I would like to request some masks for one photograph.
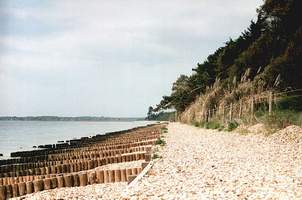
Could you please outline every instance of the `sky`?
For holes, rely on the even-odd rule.
[[[262,0],[150,0],[54,0],[0,0],[0,116],[29,116],[46,115],[71,116],[145,117],[149,106],[158,104],[163,95],[170,95],[172,83],[182,74],[190,74],[198,62],[202,62],[212,53],[229,39],[238,37],[243,30],[247,28],[251,20],[256,18],[256,9],[262,4]]]

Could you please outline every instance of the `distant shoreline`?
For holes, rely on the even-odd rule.
[[[128,121],[126,122],[133,121],[142,121],[146,119],[144,118],[129,118],[123,117],[119,118],[111,117],[98,117],[88,116],[72,117],[68,117],[50,116],[28,116],[24,117],[8,116],[2,116],[4,117],[0,117],[0,121]]]

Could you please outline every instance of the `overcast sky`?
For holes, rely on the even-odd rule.
[[[203,62],[208,54],[212,53],[230,38],[236,38],[249,25],[250,21],[256,17],[256,8],[262,4],[262,0],[112,0],[4,0],[0,0],[0,116],[13,115],[19,116],[38,115],[81,116],[85,115],[102,116],[140,117],[145,116],[149,105],[155,105],[160,101],[162,96],[170,94],[172,84],[180,74],[190,74],[197,62]]]

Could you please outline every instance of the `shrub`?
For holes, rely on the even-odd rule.
[[[195,127],[200,127],[201,123],[197,121],[194,121],[193,124]]]
[[[154,153],[152,157],[152,159],[163,158],[160,156],[156,153]]]
[[[161,131],[162,135],[163,133],[167,133],[168,131],[169,130],[165,127],[163,127],[162,129],[161,127]]]
[[[238,127],[239,125],[236,121],[232,120],[233,121],[229,121],[228,124],[227,130],[230,131],[232,131]]]
[[[222,125],[218,128],[218,131],[223,131],[225,127]]]
[[[266,114],[264,118],[264,123],[267,128],[272,130],[276,130],[284,128],[290,125],[301,125],[301,117],[298,112],[291,110],[276,110],[270,115]]]
[[[158,138],[155,143],[156,145],[160,145],[163,146],[167,143],[165,141],[160,138]]]
[[[209,121],[211,122],[206,122],[204,123],[204,127],[207,129],[219,129],[221,125],[220,124],[218,121]]]

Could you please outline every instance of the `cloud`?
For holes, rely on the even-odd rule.
[[[0,16],[3,16],[1,23],[5,24],[4,30],[0,32],[0,87],[1,93],[0,108],[0,115],[14,114],[19,115],[39,115],[43,114],[80,115],[143,116],[148,106],[156,104],[163,95],[169,94],[172,82],[182,73],[189,74],[196,63],[205,60],[207,56],[231,37],[237,37],[248,25],[250,20],[256,17],[256,7],[260,5],[262,1],[248,0],[244,1],[236,0],[231,1],[205,0],[200,1],[194,0],[143,1],[133,0],[123,1],[119,0],[107,1],[92,0],[88,2],[83,0],[56,0],[47,2],[33,1],[20,2],[13,0],[3,3]],[[22,103],[18,97],[22,95]]]

